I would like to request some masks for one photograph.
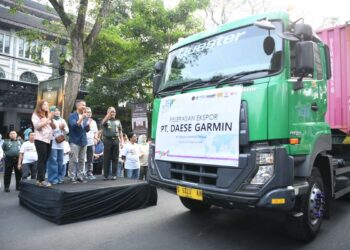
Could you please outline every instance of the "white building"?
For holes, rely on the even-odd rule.
[[[37,87],[39,81],[43,81],[58,75],[59,60],[58,62],[57,52],[41,45],[40,42],[28,42],[24,39],[19,37],[16,32],[25,29],[35,29],[45,33],[49,34],[42,22],[50,19],[60,20],[54,11],[49,12],[46,6],[30,0],[24,0],[23,9],[18,11],[14,14],[9,13],[10,7],[15,5],[16,1],[6,0],[0,0],[0,132],[4,137],[10,130],[14,129],[19,132],[24,130],[30,122],[32,113],[36,103]],[[40,58],[40,63],[37,62]]]

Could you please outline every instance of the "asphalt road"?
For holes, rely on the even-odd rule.
[[[0,192],[0,249],[4,250],[19,249],[31,250],[74,249],[140,249],[144,250],[151,249],[247,249],[301,249],[350,250],[350,201],[333,201],[332,206],[332,219],[324,221],[321,231],[318,236],[313,242],[306,244],[294,240],[285,232],[283,216],[273,213],[258,213],[253,211],[227,210],[215,208],[204,214],[193,214],[184,208],[176,196],[158,189],[158,202],[157,206],[110,216],[97,219],[59,226],[37,216],[18,204],[18,193],[12,189],[10,193]]]

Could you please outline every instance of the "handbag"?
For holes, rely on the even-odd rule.
[[[56,137],[55,136],[55,141],[58,143],[60,143],[64,141],[65,141],[65,136],[64,135],[60,135]]]

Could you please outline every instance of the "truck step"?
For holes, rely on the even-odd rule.
[[[335,191],[334,198],[337,199],[342,196],[349,193],[350,191],[350,186],[347,187],[336,192]]]
[[[349,185],[350,187],[350,181],[349,177],[343,176],[338,176],[335,178],[336,182],[335,190],[337,191],[348,187]]]
[[[335,175],[338,176],[346,173],[350,173],[350,166],[345,166],[347,167],[341,167],[335,168]]]

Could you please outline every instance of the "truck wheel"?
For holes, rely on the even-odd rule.
[[[293,236],[301,240],[306,241],[310,241],[315,238],[321,226],[323,218],[325,207],[325,198],[323,181],[320,173],[318,169],[314,167],[309,181],[309,189],[307,193],[297,198],[295,208],[296,213],[300,212],[303,214],[299,217],[295,217],[289,214],[288,219],[287,228]]]
[[[205,212],[209,210],[211,206],[211,204],[206,203],[202,201],[199,201],[187,198],[181,197],[180,198],[180,199],[183,205],[190,210],[192,211],[190,212],[197,212],[195,213]]]

